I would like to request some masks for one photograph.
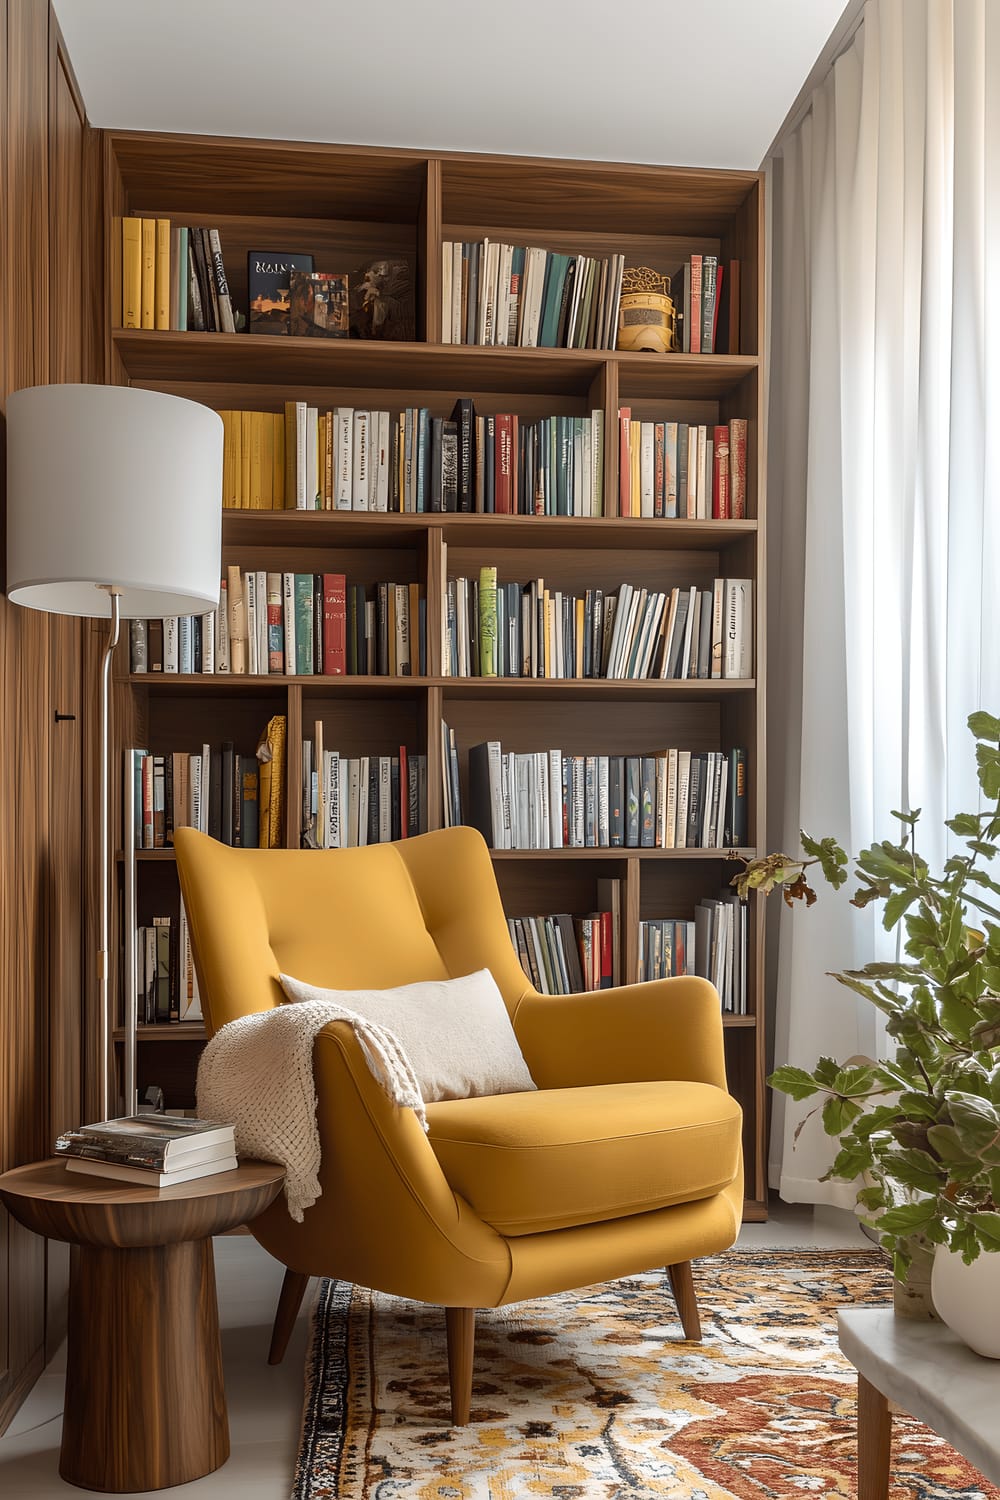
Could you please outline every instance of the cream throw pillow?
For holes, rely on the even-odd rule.
[[[488,968],[451,980],[419,982],[384,990],[332,990],[314,986],[281,973],[281,985],[290,1001],[330,1000],[394,1034],[407,1056],[418,1081],[424,1102],[534,1090],[536,1086],[531,1078],[499,990]]]

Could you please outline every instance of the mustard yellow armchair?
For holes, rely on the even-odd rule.
[[[730,1247],[739,1231],[742,1206],[741,1111],[726,1089],[720,1004],[715,988],[700,978],[681,978],[564,997],[541,996],[526,978],[510,941],[488,851],[479,833],[462,826],[391,844],[329,852],[234,850],[185,827],[175,833],[177,861],[208,1032],[236,1018],[281,1004],[280,972],[324,988],[387,987],[490,969],[502,994],[537,1091],[428,1104],[428,1134],[411,1110],[393,1105],[371,1073],[349,1024],[332,1022],[316,1038],[314,1062],[322,1156],[322,1195],[296,1224],[280,1198],[251,1228],[261,1244],[287,1267],[272,1337],[271,1363],[280,1361],[310,1276],[327,1275],[445,1308],[453,1421],[469,1420],[476,1310],[666,1266],[687,1339],[701,1337],[689,1262]]]

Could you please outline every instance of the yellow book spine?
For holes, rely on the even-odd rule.
[[[170,221],[166,219],[155,219],[155,270],[154,293],[154,320],[156,329],[169,330],[170,326]]]
[[[287,400],[284,405],[284,491],[286,508],[296,508],[296,402]]]
[[[240,497],[239,502],[240,508],[250,508],[251,478],[251,450],[252,446],[251,413],[243,410],[240,414],[241,423],[240,478]]]
[[[272,847],[270,838],[271,822],[272,769],[270,761],[262,761],[259,766],[259,788],[258,792],[259,812],[258,847],[264,849]]]
[[[249,509],[260,510],[262,505],[262,415],[259,411],[248,413],[250,421],[250,438]]]
[[[273,509],[274,430],[272,414],[268,412],[258,413],[261,432],[261,504],[263,509],[269,510]]]
[[[273,509],[284,509],[286,502],[286,477],[285,416],[282,412],[273,415],[273,458],[272,505]]]
[[[141,218],[141,246],[142,250],[141,273],[140,326],[144,329],[153,329],[155,325],[156,220]]]
[[[632,517],[640,517],[641,513],[641,423],[634,419],[630,424],[629,438],[630,446],[630,513]]]
[[[324,507],[330,510],[334,509],[333,487],[333,443],[334,417],[332,412],[327,412],[326,417],[324,452]]]
[[[223,425],[224,440],[223,453],[223,496],[222,503],[224,508],[230,508],[233,502],[231,498],[233,485],[233,447],[232,422],[233,412],[221,409],[218,413]]]
[[[121,326],[125,328],[139,328],[141,324],[142,246],[142,221],[136,217],[123,217],[122,222],[122,293]]]

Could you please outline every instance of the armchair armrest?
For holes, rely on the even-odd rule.
[[[705,1082],[726,1089],[722,1018],[718,992],[708,981],[695,977],[682,977],[566,996],[543,996],[532,990],[521,999],[513,1018],[514,1029],[532,1076],[541,1089],[665,1079]]]

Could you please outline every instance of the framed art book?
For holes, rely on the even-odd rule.
[[[247,252],[248,328],[250,333],[288,335],[290,330],[290,276],[293,271],[312,272],[314,267],[313,255],[296,252],[263,250]]]
[[[345,274],[291,270],[290,275],[290,331],[293,335],[344,338],[349,338],[349,307],[348,276]]]

